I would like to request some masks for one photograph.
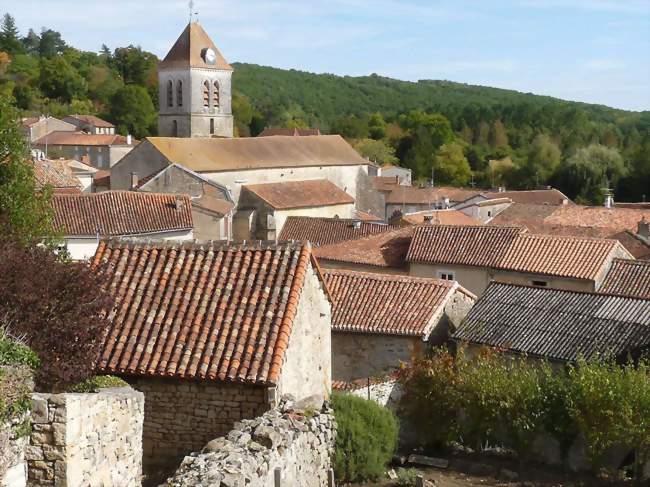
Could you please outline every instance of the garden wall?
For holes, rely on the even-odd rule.
[[[79,486],[128,487],[141,485],[142,467],[142,429],[144,414],[144,394],[128,388],[104,389],[97,393],[33,394],[32,409],[32,431],[27,451],[29,486],[51,486],[56,485]]]
[[[333,451],[336,427],[332,411],[326,402],[320,409],[305,408],[284,398],[278,407],[257,418],[239,422],[227,436],[213,440],[207,444],[203,451],[186,457],[175,474],[162,485],[166,487],[184,487],[212,485],[228,485],[232,487],[257,487],[280,486],[323,487],[327,485],[330,468],[330,456]]]

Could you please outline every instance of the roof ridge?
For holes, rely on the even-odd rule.
[[[650,298],[637,297],[618,294],[595,291],[588,291],[565,289],[560,289],[556,288],[535,286],[533,285],[508,283],[497,281],[490,281],[486,290],[493,286],[498,286],[502,287],[506,286],[510,287],[534,289],[546,292],[566,293],[577,294],[584,294],[626,299],[645,301],[650,301]]]
[[[422,277],[406,275],[392,274],[384,274],[344,269],[324,269],[324,274],[331,275],[336,275],[356,277],[359,279],[365,279],[381,281],[408,282],[418,283],[417,282],[432,284],[442,285],[446,287],[452,288],[456,282],[437,278]]]

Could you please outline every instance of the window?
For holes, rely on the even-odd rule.
[[[533,280],[532,283],[533,286],[540,287],[546,287],[548,286],[548,282],[539,280]]]
[[[217,81],[216,80],[213,84],[213,99],[214,107],[218,109],[220,106],[220,92],[219,85]]]
[[[175,120],[173,120],[172,125],[172,137],[178,137],[178,122]]]
[[[487,214],[488,217],[491,217],[492,216],[492,212],[490,211],[488,211]]]
[[[203,85],[203,107],[208,108],[210,104],[210,86],[208,81],[206,80]]]
[[[173,83],[170,79],[167,84],[167,106],[169,107],[173,107]]]
[[[177,83],[177,106],[182,108],[183,104],[183,96],[182,81],[179,80]]]
[[[214,118],[213,120],[211,117],[210,122],[210,133],[212,136],[215,132]]]
[[[439,279],[455,281],[455,275],[453,271],[442,270],[444,271],[439,271],[438,270],[437,275]]]

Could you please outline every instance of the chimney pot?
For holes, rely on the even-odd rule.
[[[131,190],[135,190],[137,188],[139,181],[138,173],[133,172],[132,174],[131,172]]]

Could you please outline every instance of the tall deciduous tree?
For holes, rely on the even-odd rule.
[[[443,184],[447,184],[455,186],[463,186],[468,184],[472,175],[470,166],[468,161],[464,154],[463,147],[460,143],[455,142],[451,142],[441,146],[435,156],[434,171],[434,182],[436,185]]]
[[[44,28],[41,33],[38,51],[40,56],[50,58],[63,53],[66,47],[66,44],[63,40],[59,32],[49,29]]]
[[[141,86],[133,85],[126,85],[120,89],[111,97],[110,102],[111,109],[109,117],[116,125],[121,133],[126,134],[131,134],[136,137],[140,138],[155,134],[156,128],[157,113],[146,89]]]
[[[577,194],[582,200],[595,204],[601,204],[604,198],[604,190],[607,184],[614,188],[619,179],[627,173],[627,169],[620,154],[617,150],[597,144],[579,149],[568,161],[568,169],[572,182],[577,190]]]
[[[70,64],[62,57],[58,56],[50,59],[44,57],[41,62],[40,77],[40,87],[44,95],[50,98],[55,98],[63,102],[68,103],[73,99],[85,96],[86,88],[86,82]]]
[[[353,146],[361,156],[365,157],[374,162],[381,164],[397,164],[398,160],[395,156],[395,150],[390,146],[381,140],[367,139],[358,139],[353,142]]]
[[[402,157],[408,167],[413,170],[415,178],[431,178],[431,171],[435,154],[441,146],[454,140],[454,135],[449,120],[440,114],[430,114],[420,111],[413,111],[408,115],[400,118],[400,124],[409,131],[409,136],[404,139],[400,145],[398,152]]]
[[[544,183],[550,178],[557,169],[560,163],[561,157],[561,150],[553,140],[547,134],[539,134],[534,139],[530,146],[525,164],[523,170],[525,179],[529,186]]]

